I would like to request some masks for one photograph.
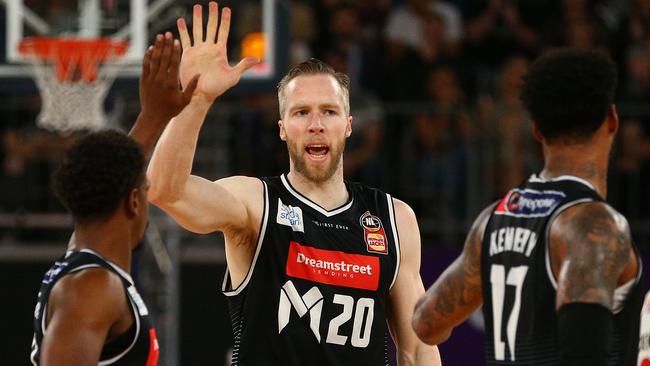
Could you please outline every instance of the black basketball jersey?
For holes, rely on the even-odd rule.
[[[555,307],[557,282],[551,269],[547,241],[550,224],[555,217],[569,207],[586,202],[599,202],[604,201],[587,181],[571,176],[563,176],[550,180],[545,180],[533,175],[519,187],[509,191],[496,206],[489,219],[482,243],[481,268],[484,305],[483,309],[486,327],[485,340],[486,360],[488,365],[555,365],[559,364],[558,351],[557,318]],[[616,289],[614,309],[614,333],[607,364],[626,366],[635,364],[638,339],[638,324],[643,295],[640,283],[641,265],[635,279]]]
[[[155,366],[158,360],[159,350],[156,333],[149,315],[148,310],[137,290],[130,275],[115,264],[105,259],[95,252],[88,249],[83,249],[79,251],[70,251],[63,257],[56,261],[43,277],[34,314],[34,336],[32,344],[31,361],[33,365],[38,365],[40,358],[40,346],[47,329],[46,321],[48,300],[50,293],[57,282],[66,275],[90,268],[105,268],[119,276],[124,286],[125,292],[134,315],[134,322],[127,332],[110,342],[105,344],[101,353],[99,365],[134,366]]]
[[[235,342],[232,360],[234,365],[385,365],[387,361],[386,342],[387,338],[386,309],[389,291],[397,276],[400,258],[398,239],[391,196],[378,190],[354,183],[346,183],[350,198],[342,207],[327,211],[295,190],[284,175],[279,177],[263,178],[265,207],[261,228],[253,261],[243,282],[236,288],[232,288],[228,271],[224,279],[223,290],[229,301]]]

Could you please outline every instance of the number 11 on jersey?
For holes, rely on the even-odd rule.
[[[515,299],[506,326],[506,336],[510,353],[510,360],[515,361],[515,346],[516,334],[521,305],[521,296],[523,284],[528,270],[528,266],[520,266],[511,268],[508,272],[506,277],[505,265],[492,264],[490,268],[490,277],[492,297],[493,323],[494,351],[496,360],[505,360],[505,344],[502,340],[502,336],[501,332],[503,319],[507,316],[504,312],[504,306],[506,290],[506,285],[515,286]]]

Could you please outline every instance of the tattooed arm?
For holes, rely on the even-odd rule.
[[[574,206],[561,213],[552,223],[549,242],[553,272],[558,281],[556,304],[557,309],[566,304],[575,302],[599,304],[612,310],[615,288],[635,277],[637,271],[636,255],[632,249],[629,227],[625,218],[605,203],[590,203]]]
[[[439,344],[443,342],[450,336],[452,329],[468,318],[483,302],[480,271],[481,265],[480,257],[482,237],[490,215],[495,205],[493,204],[486,208],[476,219],[467,237],[462,253],[445,271],[417,303],[412,321],[412,326],[420,339],[427,344]]]

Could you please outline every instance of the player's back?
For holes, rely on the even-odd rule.
[[[534,175],[520,186],[509,191],[496,206],[490,217],[485,230],[481,250],[481,269],[486,330],[486,360],[488,365],[558,365],[558,340],[557,317],[555,307],[557,281],[552,271],[547,241],[550,224],[556,216],[569,207],[588,202],[602,202],[603,200],[588,182],[574,176],[564,176],[551,180],[544,180]],[[641,268],[636,277],[631,281],[617,288],[614,297],[614,332],[608,358],[608,365],[633,365],[636,359],[635,349],[638,342],[638,316],[643,296],[640,284]]]
[[[155,330],[147,308],[139,294],[130,275],[114,264],[90,249],[83,249],[79,251],[70,251],[63,257],[56,261],[43,277],[34,314],[34,334],[30,359],[33,365],[38,365],[41,358],[41,344],[47,331],[47,317],[50,294],[57,283],[65,276],[91,268],[103,268],[117,275],[121,280],[133,317],[133,323],[127,331],[111,341],[104,344],[100,358],[100,365],[131,366],[156,365],[159,354],[158,342]]]

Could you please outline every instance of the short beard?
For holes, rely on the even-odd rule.
[[[345,141],[342,143],[340,148],[335,148],[331,145],[328,153],[331,157],[329,164],[325,169],[316,168],[308,166],[303,154],[305,151],[300,149],[294,144],[287,141],[287,146],[290,158],[291,161],[296,172],[303,176],[310,181],[316,183],[322,183],[327,181],[335,174],[341,163],[343,154],[345,149]]]

